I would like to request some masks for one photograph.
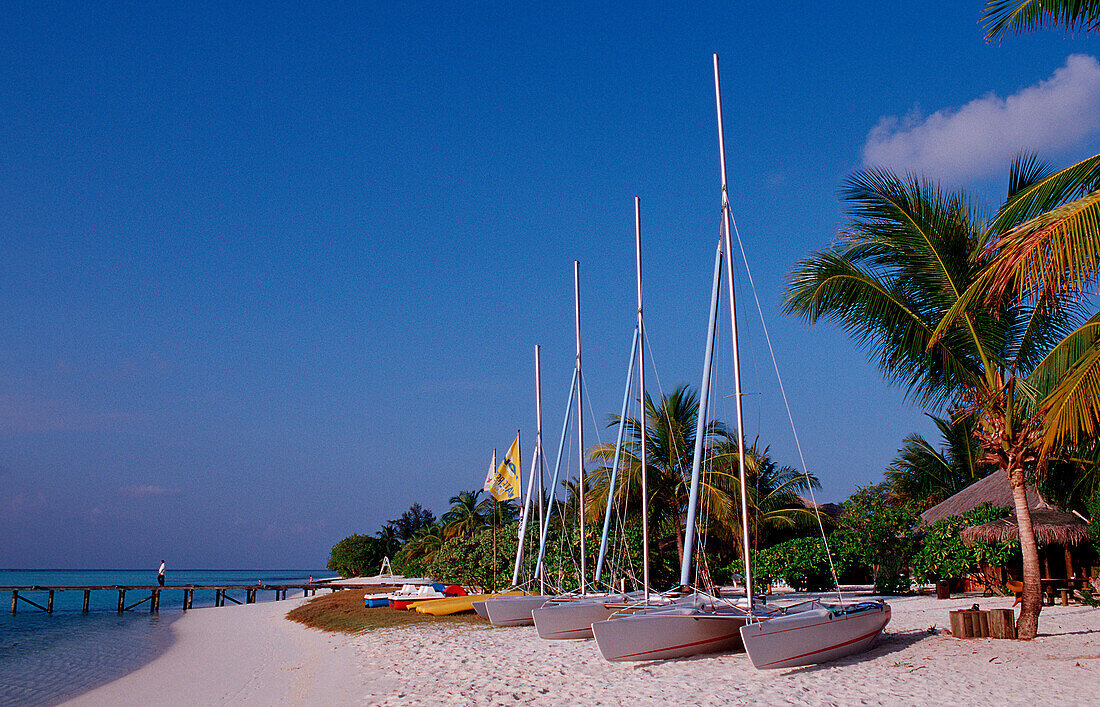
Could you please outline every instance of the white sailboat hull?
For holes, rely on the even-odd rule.
[[[532,617],[540,638],[548,640],[583,639],[592,637],[591,623],[607,619],[616,609],[608,607],[609,598],[584,597],[561,603],[551,603],[532,611]]]
[[[702,612],[691,607],[678,607],[612,618],[592,624],[592,631],[601,654],[609,661],[633,661],[662,660],[716,652],[736,651],[743,647],[740,629],[746,622],[745,615]]]
[[[485,617],[495,626],[508,626],[529,625],[533,623],[532,611],[544,605],[551,597],[543,595],[507,597],[486,601],[484,607],[486,612]]]
[[[759,669],[787,668],[820,663],[865,651],[875,642],[890,619],[890,607],[882,601],[848,607],[842,614],[835,609],[822,606],[745,625],[740,630],[746,651],[755,667]]]

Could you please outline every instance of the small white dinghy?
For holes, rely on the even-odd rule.
[[[871,647],[889,621],[891,614],[890,606],[882,601],[869,601],[846,606],[824,604],[813,601],[787,609],[785,613],[746,624],[740,628],[742,641],[752,663],[757,669],[771,669],[795,667],[825,662],[864,651]]]

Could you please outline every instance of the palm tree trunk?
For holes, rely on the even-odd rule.
[[[1017,625],[1017,637],[1022,640],[1032,640],[1037,634],[1038,620],[1042,605],[1041,578],[1038,548],[1026,496],[1024,474],[1020,468],[1008,470],[1018,523],[1023,563],[1023,591],[1021,601],[1021,611]]]

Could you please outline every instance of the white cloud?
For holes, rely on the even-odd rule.
[[[991,93],[974,100],[959,108],[940,110],[927,117],[915,114],[901,118],[886,115],[870,133],[863,149],[863,162],[866,167],[884,167],[899,173],[911,172],[927,177],[956,181],[1005,172],[1015,156],[1022,151],[1046,153],[1073,148],[1085,138],[1100,129],[1100,63],[1093,56],[1074,54],[1049,78],[1003,99]]]

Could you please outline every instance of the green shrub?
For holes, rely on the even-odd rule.
[[[931,582],[942,579],[963,577],[977,569],[983,563],[994,566],[1004,566],[1019,550],[1019,541],[993,543],[981,542],[967,546],[961,539],[961,532],[964,528],[1011,516],[1011,509],[1007,507],[995,507],[988,503],[984,503],[963,514],[942,519],[927,528],[919,550],[913,558],[914,575],[921,582]]]
[[[794,539],[756,551],[752,558],[753,564],[755,590],[760,591],[769,583],[780,580],[799,591],[818,591],[833,587],[833,581],[824,544],[820,538],[805,537]],[[727,568],[727,572],[744,576],[742,560],[736,559]]]

